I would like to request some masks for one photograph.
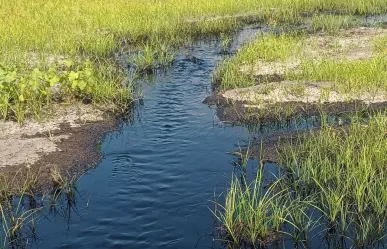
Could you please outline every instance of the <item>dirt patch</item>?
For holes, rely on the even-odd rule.
[[[59,107],[53,116],[48,120],[41,123],[34,121],[27,121],[24,125],[20,126],[16,123],[10,121],[0,122],[0,171],[13,176],[16,172],[25,171],[29,169],[35,172],[39,172],[38,181],[40,190],[48,190],[51,183],[50,172],[53,167],[57,167],[63,172],[74,177],[78,176],[84,172],[88,168],[95,166],[101,156],[97,149],[97,145],[105,132],[112,130],[116,127],[115,119],[89,105],[81,105],[79,106]]]

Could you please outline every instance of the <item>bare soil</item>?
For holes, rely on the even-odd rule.
[[[12,176],[19,172],[30,170],[33,172],[39,172],[38,181],[40,190],[48,190],[51,184],[50,173],[53,167],[59,168],[63,173],[76,177],[81,175],[87,169],[95,166],[101,156],[98,150],[97,146],[105,132],[110,131],[115,129],[116,125],[115,119],[89,105],[82,105],[78,106],[58,106],[54,114],[49,120],[45,120],[40,123],[33,120],[27,121],[21,126],[14,122],[10,121],[0,122],[0,173],[8,174]]]

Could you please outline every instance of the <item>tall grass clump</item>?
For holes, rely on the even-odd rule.
[[[325,126],[319,131],[311,132],[301,137],[295,142],[286,146],[280,147],[279,152],[280,158],[279,165],[287,170],[288,184],[295,186],[294,191],[299,195],[315,196],[314,209],[319,211],[323,219],[323,223],[328,233],[338,234],[342,238],[349,241],[357,247],[374,246],[384,238],[387,225],[387,213],[385,209],[387,190],[386,178],[387,162],[387,118],[385,114],[378,114],[367,121],[356,116],[352,120],[349,127],[341,128]]]
[[[386,56],[387,54],[387,36],[381,36],[383,37],[378,37],[378,38],[374,40],[373,45],[373,49],[374,53],[379,54]]]
[[[252,183],[247,183],[245,177],[239,180],[237,176],[233,175],[230,187],[225,194],[225,202],[224,206],[218,204],[214,214],[219,220],[221,225],[220,230],[222,237],[230,244],[235,244],[241,246],[251,247],[266,245],[279,237],[282,226],[283,227],[290,212],[291,205],[287,201],[284,194],[285,190],[277,192],[278,182],[274,183],[265,190],[263,182],[263,170],[259,170],[255,179]]]

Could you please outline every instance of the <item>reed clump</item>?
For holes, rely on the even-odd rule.
[[[247,183],[246,178],[238,179],[238,176],[233,175],[230,187],[225,194],[225,202],[224,206],[217,203],[214,214],[221,224],[219,229],[222,239],[229,244],[234,244],[244,247],[253,247],[266,245],[279,238],[281,229],[284,225],[292,207],[285,197],[285,190],[277,191],[278,182],[273,183],[270,187],[264,190],[263,177],[263,171],[259,170],[255,179],[252,183]]]

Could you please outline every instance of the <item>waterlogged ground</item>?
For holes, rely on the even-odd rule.
[[[258,128],[228,125],[218,120],[216,108],[205,105],[201,102],[211,94],[211,85],[212,73],[223,57],[221,42],[214,40],[196,44],[178,56],[172,67],[165,72],[161,73],[142,85],[144,89],[144,99],[136,103],[130,122],[123,123],[118,131],[107,134],[100,146],[100,150],[105,156],[96,168],[88,172],[78,180],[76,201],[69,206],[67,202],[59,203],[55,211],[45,206],[44,215],[38,217],[35,230],[25,229],[27,248],[197,248],[222,248],[222,242],[217,239],[217,224],[210,210],[215,206],[211,201],[228,187],[231,175],[235,171],[240,174],[235,166],[238,157],[228,154],[248,145],[248,141],[257,141],[262,138],[269,137],[272,132],[294,131],[296,129],[308,129],[314,126],[313,119],[302,121],[292,121],[289,126]],[[234,51],[244,41],[252,38],[257,28],[246,28],[230,43],[230,50]],[[333,246],[324,242],[324,232],[316,230],[310,245],[313,248],[329,248]],[[254,179],[257,161],[251,160],[247,167],[248,180]],[[274,163],[265,164],[266,175],[274,179],[277,169]],[[272,246],[276,248],[294,248],[292,241],[286,240]]]

